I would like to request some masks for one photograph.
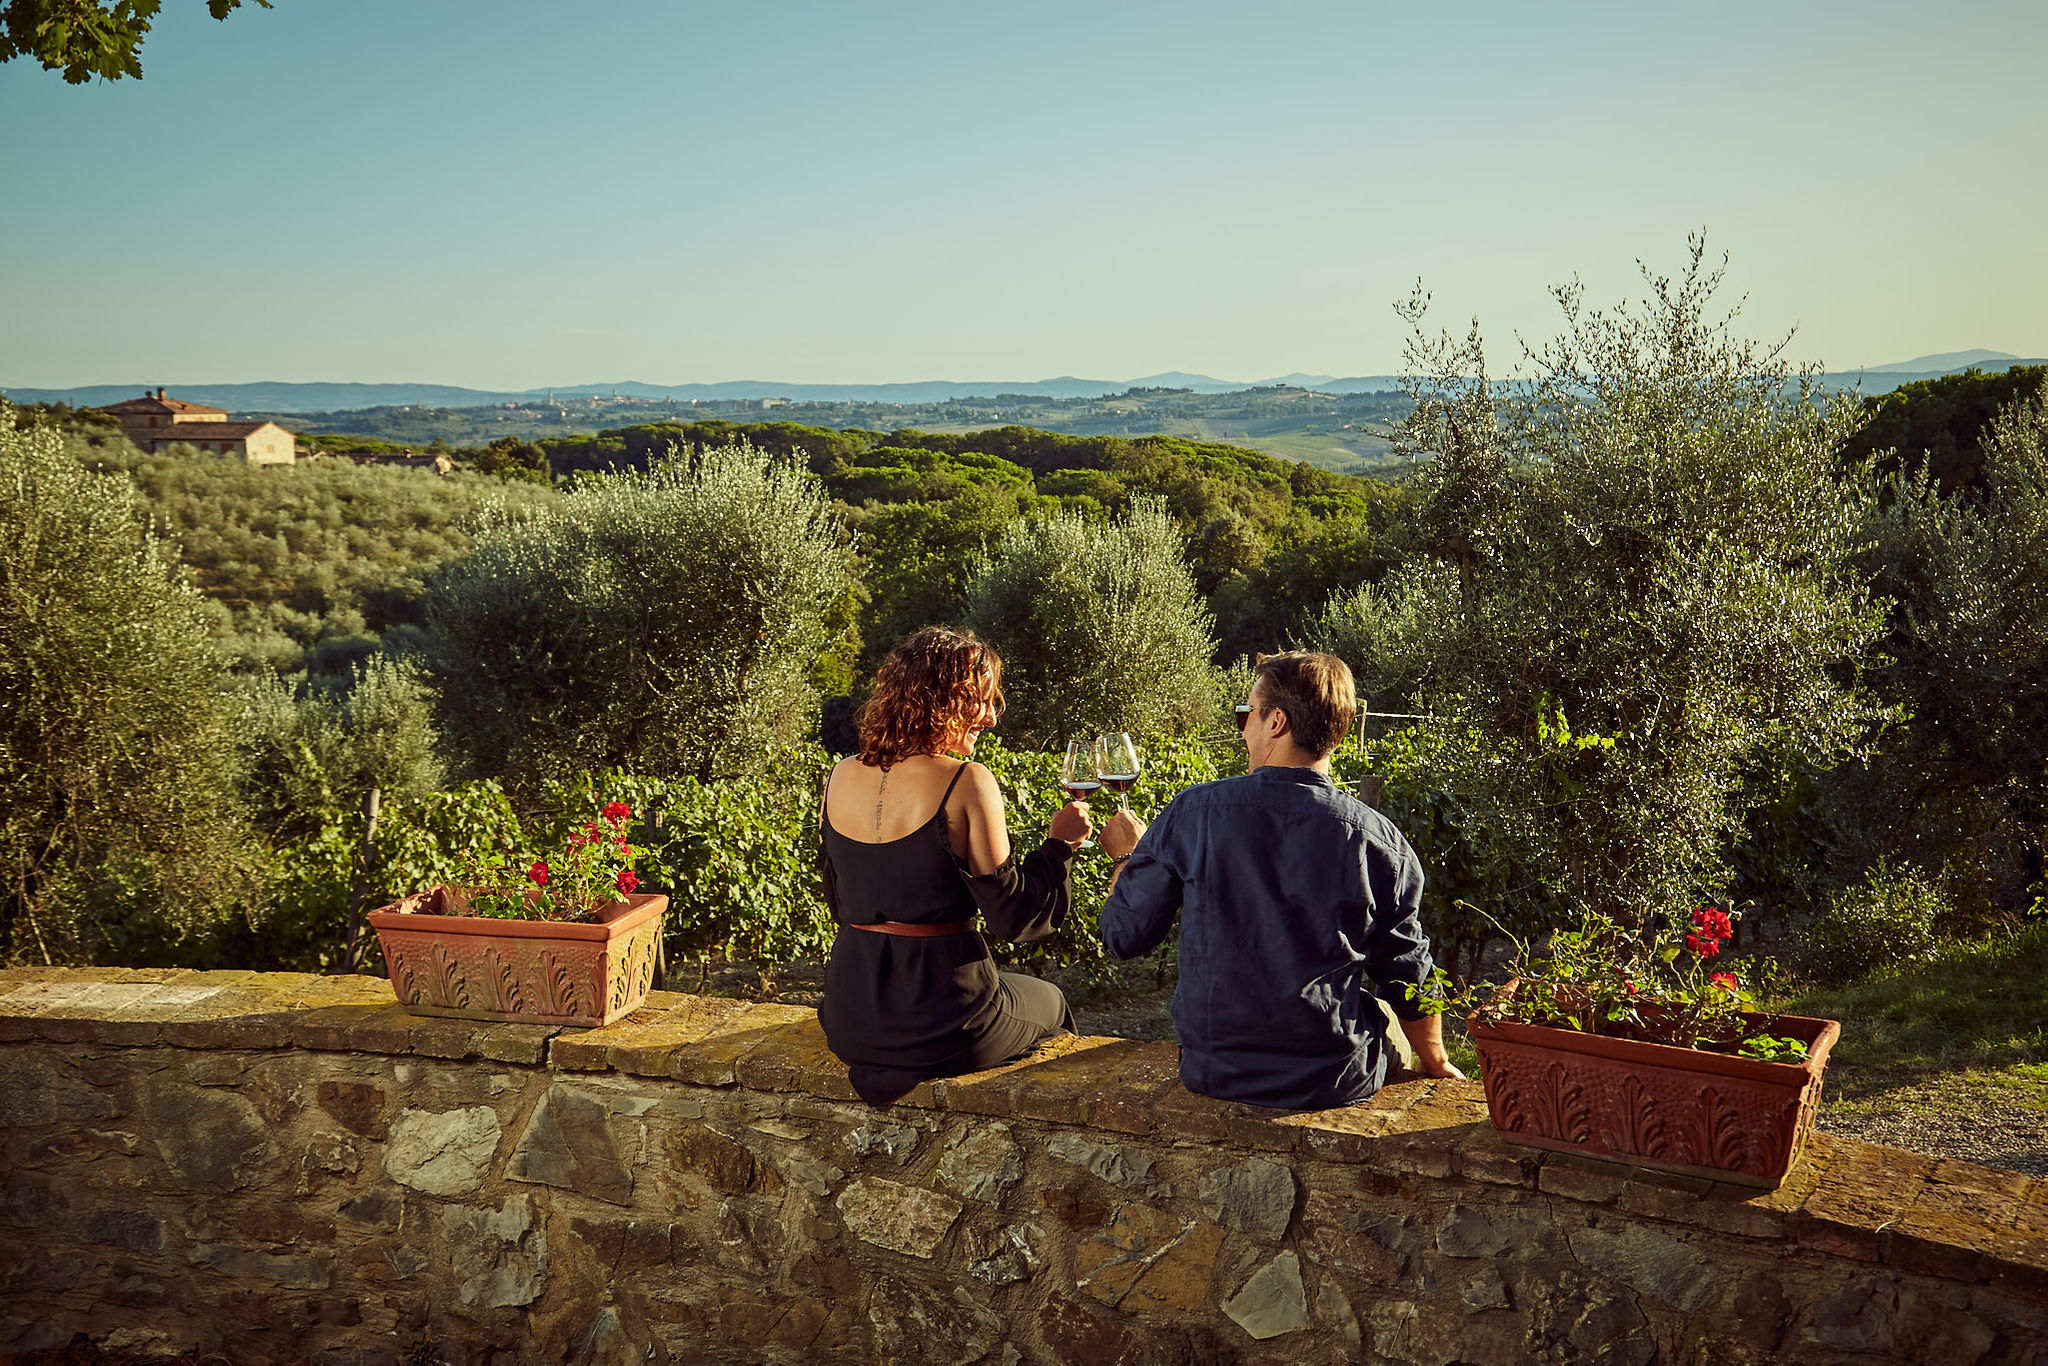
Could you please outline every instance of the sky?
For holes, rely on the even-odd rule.
[[[1797,328],[1790,354],[1840,371],[1973,347],[2048,357],[2048,5],[2037,3],[1408,3],[802,3],[658,0],[281,0],[213,22],[200,0],[166,0],[134,81],[72,86],[24,59],[0,66],[0,386],[288,381],[425,382],[498,389],[604,382],[1124,379],[1177,370],[1248,381],[1295,372],[1344,376],[1398,372],[1406,331],[1391,305],[1421,281],[1433,297],[1430,323],[1461,331],[1476,315],[1497,359],[1556,332],[1549,286],[1578,276],[1596,305],[1636,295],[1638,264],[1678,272],[1692,231],[1731,256],[1724,298],[1759,339]]]

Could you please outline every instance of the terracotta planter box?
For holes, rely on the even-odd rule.
[[[1485,1024],[1475,1015],[1466,1021],[1479,1058],[1491,1121],[1505,1141],[1763,1189],[1775,1189],[1798,1161],[1814,1122],[1828,1053],[1840,1032],[1835,1021],[1791,1016],[1745,1016],[1773,1034],[1806,1042],[1810,1056],[1800,1063],[1775,1063],[1673,1046],[1520,1023]]]
[[[439,886],[370,912],[398,1001],[415,1014],[484,1020],[589,1027],[607,1025],[638,1007],[650,989],[668,897],[657,894],[635,895],[601,909],[596,923],[512,920],[471,916],[459,890]]]

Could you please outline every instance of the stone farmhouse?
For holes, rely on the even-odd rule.
[[[295,436],[274,422],[229,422],[227,411],[169,397],[161,386],[141,397],[106,406],[101,410],[118,418],[125,435],[140,448],[153,453],[174,444],[189,444],[201,452],[238,456],[253,464],[291,464],[295,457]]]

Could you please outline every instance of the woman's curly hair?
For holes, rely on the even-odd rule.
[[[920,629],[897,644],[878,669],[874,688],[858,713],[859,759],[866,765],[887,768],[910,755],[934,753],[954,742],[985,703],[992,703],[999,717],[1004,706],[1001,684],[1002,660],[995,650],[970,632],[934,626]]]

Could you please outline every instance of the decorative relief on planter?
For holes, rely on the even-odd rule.
[[[459,892],[439,886],[371,913],[398,1001],[416,1014],[588,1027],[607,1025],[638,1007],[651,987],[667,896],[635,895],[601,909],[599,922],[505,920],[467,915]]]
[[[1767,1189],[1778,1186],[1798,1159],[1813,1125],[1827,1054],[1840,1030],[1835,1021],[1775,1016],[1769,1030],[1807,1042],[1811,1056],[1801,1064],[1771,1063],[1728,1055],[1526,1024],[1482,1022],[1476,1017],[1467,1022],[1481,1063],[1490,1116],[1504,1140]]]

